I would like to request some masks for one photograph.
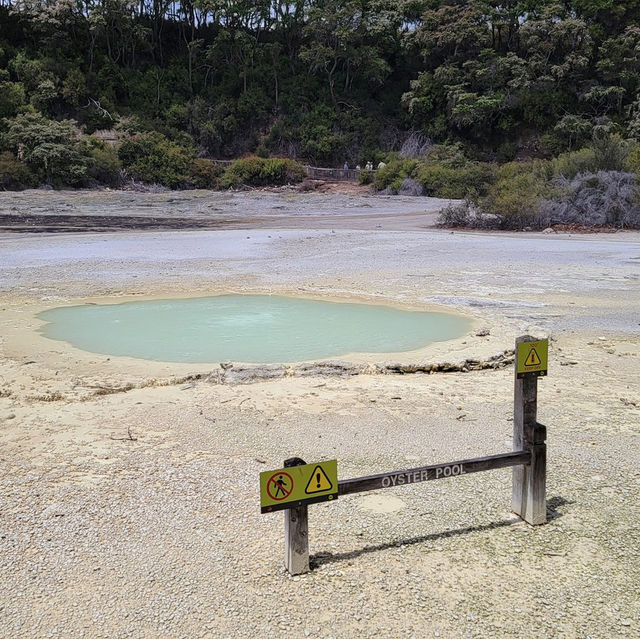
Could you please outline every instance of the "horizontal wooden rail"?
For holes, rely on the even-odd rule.
[[[314,179],[322,179],[332,181],[357,181],[360,174],[360,170],[352,169],[338,169],[304,166],[308,178]]]
[[[366,491],[407,485],[420,482],[459,476],[472,473],[520,465],[526,465],[530,463],[531,457],[531,451],[516,451],[501,454],[409,469],[338,481],[338,495],[344,495]]]

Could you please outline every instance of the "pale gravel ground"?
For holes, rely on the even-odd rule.
[[[389,203],[374,203],[357,225],[346,209],[372,199],[339,199],[324,210],[314,197],[304,201],[311,218],[318,205],[336,228],[293,231],[285,216],[278,230],[60,235],[1,235],[0,241],[0,638],[377,637],[570,637],[579,638],[640,637],[640,380],[640,246],[638,233],[590,236],[498,235],[421,230],[413,215],[392,222],[408,230],[377,229]],[[487,337],[468,336],[454,347],[455,355],[492,353],[511,346],[515,336],[529,330],[553,335],[550,376],[540,381],[539,420],[549,428],[549,524],[532,529],[509,515],[510,472],[505,470],[349,497],[309,509],[313,573],[293,579],[282,571],[283,516],[258,514],[258,473],[295,454],[311,460],[338,457],[341,478],[510,450],[512,370],[460,374],[291,379],[237,386],[198,383],[134,389],[126,393],[99,395],[95,385],[114,386],[185,374],[190,367],[159,367],[80,353],[33,336],[35,309],[88,297],[196,294],[225,290],[280,292],[416,304],[439,303],[468,312],[492,333]],[[73,194],[107,213],[113,195]],[[25,207],[43,207],[39,192],[14,201]],[[440,361],[452,347],[444,344],[426,353]],[[409,197],[394,213],[421,205]],[[189,209],[189,196],[179,193],[180,206]],[[159,201],[138,196],[136,207]],[[193,207],[204,207],[205,195],[197,194]],[[269,206],[287,206],[270,193]]]

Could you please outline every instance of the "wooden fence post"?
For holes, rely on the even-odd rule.
[[[310,570],[309,563],[308,532],[308,507],[305,505],[284,510],[285,532],[285,567],[290,574],[295,575],[306,573]],[[305,464],[304,460],[295,457],[285,460],[284,467],[291,467]]]
[[[513,445],[514,451],[523,450],[531,453],[531,461],[529,465],[514,466],[512,478],[512,510],[529,524],[536,525],[546,523],[546,427],[537,423],[537,374],[527,373],[518,379],[517,368],[517,351],[519,343],[535,341],[533,337],[527,335],[516,338],[516,351],[514,371],[514,406]]]

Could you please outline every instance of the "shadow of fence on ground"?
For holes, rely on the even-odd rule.
[[[452,537],[482,532],[490,530],[525,523],[517,517],[474,526],[428,534],[376,545],[368,546],[360,549],[342,553],[319,552],[309,557],[311,569],[328,564],[351,560],[367,554],[388,550],[402,546],[415,545],[431,541],[436,541]],[[547,502],[547,513],[548,521],[552,521],[562,517],[564,513],[557,510],[563,506],[575,503],[560,496],[553,496]]]

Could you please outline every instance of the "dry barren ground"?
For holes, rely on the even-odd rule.
[[[0,638],[177,638],[262,637],[632,638],[640,636],[640,246],[638,234],[574,235],[452,233],[431,228],[435,205],[419,199],[379,200],[366,196],[267,194],[141,196],[75,193],[66,198],[78,216],[138,214],[147,205],[153,216],[165,219],[176,213],[166,198],[178,197],[182,217],[216,208],[231,223],[222,230],[0,234]],[[283,513],[259,515],[258,474],[295,454],[312,461],[337,457],[341,478],[507,451],[511,449],[513,369],[462,373],[291,377],[245,384],[214,384],[216,364],[169,365],[85,353],[39,336],[37,311],[61,304],[217,293],[223,291],[277,293],[449,309],[471,317],[474,328],[463,338],[412,353],[344,358],[353,361],[457,361],[468,356],[485,357],[512,347],[517,334],[550,335],[550,375],[539,382],[539,419],[549,429],[548,524],[533,528],[511,515],[509,469],[347,497],[310,507],[311,574],[290,578],[283,569]],[[0,215],[13,209],[49,216],[65,203],[65,194],[0,194]]]

